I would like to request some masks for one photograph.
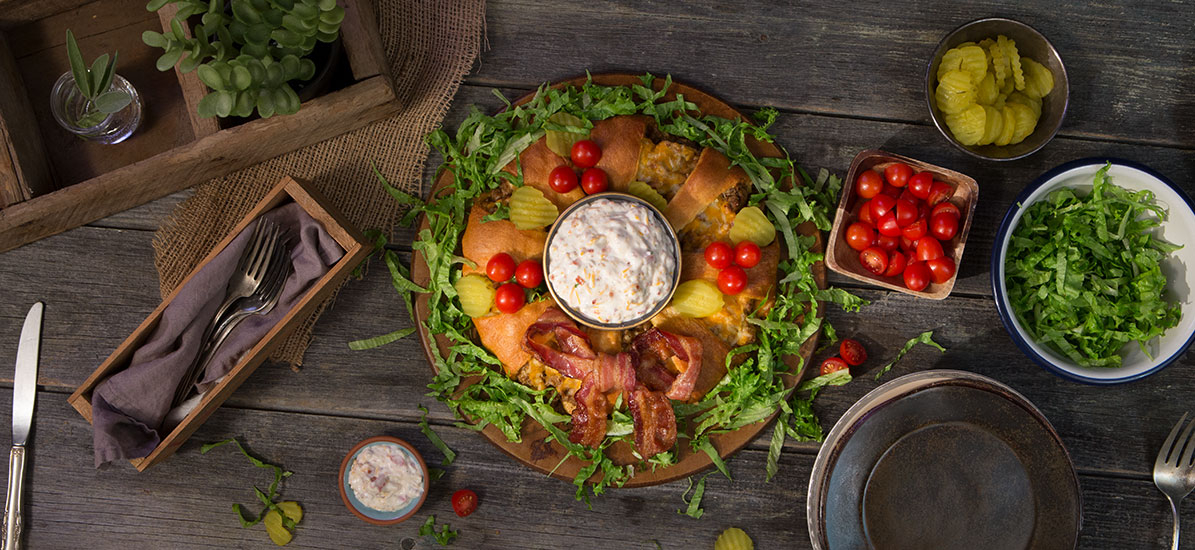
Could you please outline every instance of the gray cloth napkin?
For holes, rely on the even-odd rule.
[[[201,347],[203,334],[224,298],[228,282],[251,236],[255,224],[251,224],[187,283],[163,312],[158,324],[148,338],[134,353],[128,366],[99,384],[91,396],[96,468],[115,459],[146,457],[167,433],[159,433],[177,387]],[[344,254],[344,249],[296,203],[288,203],[262,215],[279,225],[290,239],[292,268],[277,306],[268,315],[255,315],[246,319],[234,330],[214,357],[199,387],[204,392],[234,366],[244,352],[253,347]]]

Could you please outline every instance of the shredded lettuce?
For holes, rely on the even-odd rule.
[[[918,343],[933,347],[942,352],[946,352],[945,348],[932,339],[933,330],[922,333],[906,342],[891,361],[884,365],[876,374],[875,379],[878,380],[886,373],[909,351]]]

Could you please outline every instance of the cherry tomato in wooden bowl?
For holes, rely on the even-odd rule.
[[[889,184],[895,187],[901,188],[906,186],[910,178],[913,174],[912,168],[906,164],[898,162],[888,165],[884,171],[885,178]]]
[[[875,230],[868,222],[856,222],[847,228],[846,235],[846,239],[848,246],[858,251],[862,251],[871,246],[875,242],[876,236]]]
[[[881,248],[876,246],[872,246],[860,252],[859,256],[860,262],[867,270],[877,275],[882,275],[887,271],[889,254]]]
[[[878,172],[867,170],[861,173],[857,179],[856,184],[856,192],[858,196],[864,199],[870,199],[881,193],[884,187],[884,183]]]

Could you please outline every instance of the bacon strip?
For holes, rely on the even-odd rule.
[[[666,391],[667,398],[684,401],[691,397],[701,369],[702,347],[700,340],[691,337],[678,335],[654,328],[638,336],[632,343],[632,348],[638,359],[638,373],[651,390]],[[678,375],[673,375],[667,367],[673,357],[680,363]]]
[[[636,375],[631,355],[626,353],[620,353],[616,355],[599,354],[597,364],[597,370],[593,373],[599,390],[603,392],[614,390],[625,392],[633,391],[637,383]]]
[[[581,387],[574,395],[576,406],[572,413],[572,426],[569,435],[569,440],[574,443],[594,448],[598,447],[605,438],[609,404],[603,392],[597,389],[593,376],[587,376],[584,380]]]
[[[662,393],[649,390],[644,385],[639,385],[631,392],[628,404],[633,417],[634,429],[635,447],[640,456],[645,459],[670,449],[675,445],[677,434],[676,418],[670,400]]]
[[[593,351],[584,332],[558,308],[553,307],[546,310],[535,323],[528,328],[524,341],[525,347],[540,358],[545,364],[571,378],[584,379],[587,374],[596,370],[596,355]]]

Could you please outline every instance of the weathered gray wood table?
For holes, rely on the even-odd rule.
[[[1183,2],[1121,3],[828,2],[781,6],[760,0],[698,3],[522,0],[493,2],[488,9],[488,50],[457,96],[447,124],[455,125],[475,102],[485,111],[498,108],[490,87],[518,96],[543,81],[602,71],[667,73],[747,109],[771,105],[780,109],[779,139],[807,168],[825,167],[842,174],[857,151],[875,146],[953,168],[976,177],[982,192],[955,294],[940,303],[869,288],[832,275],[831,281],[872,300],[859,314],[829,313],[840,334],[861,338],[874,358],[890,357],[907,338],[931,328],[949,352],[915,349],[885,379],[934,367],[975,371],[1008,384],[1038,405],[1061,433],[1080,473],[1083,492],[1082,548],[1158,548],[1168,545],[1171,527],[1166,501],[1150,481],[1152,461],[1169,428],[1195,397],[1195,360],[1189,356],[1152,377],[1120,387],[1094,387],[1063,381],[1031,363],[1010,341],[996,316],[989,279],[990,250],[999,220],[1022,187],[1056,164],[1087,156],[1114,156],[1144,162],[1195,192],[1190,175],[1195,168],[1195,39],[1195,7]],[[345,342],[410,325],[383,268],[349,284],[322,320],[302,371],[267,364],[171,459],[141,474],[124,464],[100,471],[92,469],[91,429],[66,403],[66,397],[159,302],[151,248],[153,231],[185,192],[0,256],[0,431],[8,432],[13,358],[21,320],[32,301],[47,303],[27,509],[28,543],[31,548],[272,548],[261,527],[242,529],[232,513],[232,501],[256,507],[250,484],[267,485],[267,475],[227,448],[201,457],[199,444],[236,435],[261,457],[294,471],[283,495],[302,502],[306,515],[291,548],[399,548],[429,513],[461,530],[457,548],[657,548],[709,548],[721,529],[742,526],[761,548],[809,548],[804,512],[806,487],[818,445],[788,443],[777,478],[764,483],[765,438],[728,461],[736,481],[710,476],[700,521],[677,514],[686,483],[610,492],[594,501],[592,511],[573,499],[573,486],[522,468],[471,431],[454,428],[448,410],[423,394],[431,373],[414,338],[368,352],[349,352]],[[950,147],[930,124],[921,90],[925,64],[937,41],[959,23],[990,14],[1014,17],[1035,26],[1053,41],[1067,65],[1071,84],[1071,106],[1060,136],[1029,159],[1000,164],[975,160]],[[336,472],[345,451],[362,438],[387,433],[412,441],[432,463],[440,456],[417,429],[418,405],[428,405],[439,433],[460,454],[413,521],[390,527],[369,526],[351,515],[339,501]],[[816,407],[826,429],[858,398],[878,384],[867,376],[820,394]],[[461,487],[477,490],[482,504],[474,515],[460,520],[450,511],[450,494]],[[1195,533],[1195,505],[1184,505],[1186,532]],[[408,232],[396,243],[409,251]]]

